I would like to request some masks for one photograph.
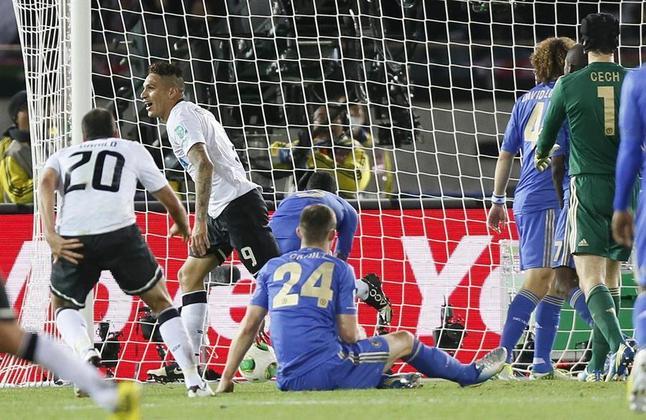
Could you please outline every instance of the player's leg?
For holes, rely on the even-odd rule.
[[[390,368],[395,361],[400,359],[412,366],[419,372],[431,378],[440,378],[450,380],[464,386],[469,386],[484,382],[501,371],[505,363],[507,351],[503,348],[499,348],[489,353],[479,360],[470,364],[463,364],[442,350],[435,347],[427,346],[421,343],[417,338],[407,331],[399,331],[372,339],[380,338],[388,342],[388,358],[384,368],[384,372]]]
[[[632,347],[630,347],[626,341],[626,336],[619,330],[621,337],[621,342],[617,350],[611,353],[608,373],[606,377],[606,381],[617,380],[625,380],[628,375],[628,367],[633,361],[635,355]],[[620,262],[613,259],[608,259],[606,266],[606,277],[605,282],[610,292],[613,302],[616,314],[618,320],[620,308],[620,285],[621,279]],[[621,259],[627,259],[629,255],[629,250],[622,250]]]
[[[99,355],[95,348],[93,340],[88,333],[86,320],[79,311],[84,307],[87,294],[92,292],[94,285],[98,282],[101,270],[92,258],[93,248],[92,238],[84,238],[84,252],[85,258],[76,265],[63,259],[58,259],[52,266],[50,286],[52,307],[55,312],[56,326],[64,342],[68,345],[84,360],[97,366],[100,361]]]
[[[513,350],[528,324],[532,313],[541,300],[547,293],[554,277],[554,272],[551,267],[551,259],[552,245],[555,223],[555,209],[516,215],[516,222],[518,227],[520,239],[520,255],[521,269],[526,272],[525,280],[521,289],[514,298],[509,306],[506,320],[499,344],[507,350],[508,363],[512,362]],[[511,368],[508,367],[503,379],[512,379]]]
[[[124,230],[121,235],[113,237],[109,249],[117,250],[114,255],[107,255],[104,267],[112,272],[114,279],[123,291],[129,295],[138,295],[151,309],[156,316],[162,338],[167,345],[181,369],[184,376],[186,385],[189,390],[189,397],[212,395],[212,392],[199,375],[197,367],[198,362],[179,313],[177,309],[172,306],[172,301],[161,269],[144,240],[136,224]]]
[[[206,396],[213,395],[212,391],[202,379],[198,371],[198,362],[194,356],[194,352],[178,310],[172,304],[171,298],[165,284],[165,278],[162,276],[154,286],[140,294],[141,299],[147,304],[156,315],[160,333],[164,341],[181,369],[184,376],[186,386],[189,391],[189,397]]]
[[[85,392],[100,406],[111,411],[116,411],[120,402],[119,393],[114,383],[108,382],[100,375],[98,371],[70,354],[67,348],[44,336],[23,331],[19,326],[15,319],[7,298],[1,278],[0,280],[0,353],[8,353],[42,366],[56,375],[68,379]],[[133,402],[128,413],[119,413],[132,415],[133,412],[138,411],[138,390],[128,386],[128,390],[122,393],[123,397]]]

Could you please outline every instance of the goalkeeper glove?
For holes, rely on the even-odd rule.
[[[539,156],[538,152],[539,151],[535,150],[534,159],[534,166],[539,172],[543,172],[545,170],[550,166],[551,162],[551,158],[556,151],[561,147],[557,144],[555,144],[550,151],[547,156]]]

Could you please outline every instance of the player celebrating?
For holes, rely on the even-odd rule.
[[[555,86],[551,101],[537,145],[535,156],[535,166],[542,171],[549,165],[549,152],[554,144],[559,129],[567,117],[571,133],[569,165],[571,181],[570,213],[568,218],[570,250],[574,256],[577,274],[596,328],[605,337],[614,356],[606,380],[625,376],[633,357],[633,350],[626,344],[618,322],[616,306],[608,287],[618,286],[620,271],[620,261],[626,261],[630,254],[630,249],[616,243],[611,236],[610,229],[616,160],[619,143],[615,116],[622,82],[626,70],[613,62],[613,55],[618,45],[619,23],[613,15],[602,13],[586,15],[581,24],[582,43],[587,54],[589,63],[587,67],[560,79]]]
[[[206,275],[225,260],[235,247],[246,268],[255,275],[269,259],[279,255],[278,247],[268,225],[268,209],[257,185],[247,179],[245,171],[228,136],[213,114],[195,104],[183,100],[184,82],[181,71],[176,65],[169,63],[155,63],[150,66],[141,96],[146,104],[148,116],[166,122],[169,141],[178,160],[195,182],[195,220],[191,238],[191,254],[179,271],[178,275],[182,291],[182,317],[198,359],[204,331],[205,318],[207,310],[207,295],[204,284]]]
[[[619,121],[621,140],[617,161],[616,178],[616,187],[614,199],[614,212],[612,222],[613,236],[618,243],[628,247],[632,246],[633,234],[633,221],[630,204],[633,187],[641,164],[642,178],[642,185],[636,220],[636,272],[641,289],[633,309],[633,323],[639,351],[636,356],[629,383],[630,409],[637,411],[646,411],[646,330],[646,280],[646,214],[643,197],[646,180],[643,175],[646,170],[646,161],[644,154],[646,146],[646,66],[629,73],[626,77],[622,88]]]
[[[16,321],[4,288],[4,281],[0,278],[0,353],[8,353],[31,362],[39,364],[60,377],[68,378],[82,390],[88,394],[99,406],[114,413],[113,419],[139,419],[139,387],[133,382],[123,382],[116,385],[105,380],[96,369],[70,355],[68,349],[44,336],[23,331]]]
[[[309,177],[305,191],[294,193],[281,201],[270,221],[270,226],[278,242],[281,254],[298,250],[301,246],[301,239],[297,236],[296,231],[302,210],[311,204],[325,204],[334,211],[337,223],[338,239],[336,249],[336,257],[346,261],[351,251],[354,237],[358,223],[358,219],[356,211],[346,200],[332,193],[336,190],[336,184],[334,179],[330,174],[323,172],[315,172]],[[384,294],[378,276],[370,274],[356,281],[357,293],[358,297],[379,312],[378,329],[385,331],[386,326],[390,324],[392,313],[389,300]]]
[[[535,307],[537,320],[535,356],[531,374],[535,378],[553,378],[560,374],[552,368],[550,353],[558,325],[558,319],[563,299],[554,293],[548,294],[554,277],[550,259],[556,216],[559,211],[559,202],[549,173],[539,173],[532,165],[535,143],[542,126],[544,114],[549,105],[555,80],[563,74],[564,62],[568,49],[574,45],[574,41],[568,38],[548,38],[537,44],[531,59],[538,85],[518,99],[513,108],[511,118],[507,126],[496,168],[491,208],[488,217],[488,225],[496,231],[508,220],[504,194],[510,175],[513,158],[522,147],[523,155],[520,179],[515,191],[513,208],[520,239],[520,269],[526,271],[524,284],[510,305],[501,338],[501,346],[507,349],[508,362],[499,379],[514,379],[511,367],[513,349],[527,326]],[[563,129],[559,135],[559,142],[564,141],[565,133]]]
[[[383,383],[384,374],[396,360],[401,359],[428,376],[451,380],[465,386],[481,383],[498,373],[506,360],[506,349],[498,348],[474,363],[462,364],[442,350],[423,345],[410,332],[400,331],[359,341],[356,305],[354,299],[354,271],[346,262],[329,255],[335,234],[336,221],[333,210],[323,205],[311,205],[303,210],[297,232],[302,241],[301,249],[270,260],[258,276],[255,291],[237,336],[231,345],[226,365],[217,392],[233,392],[233,377],[241,361],[252,343],[262,321],[268,311],[272,322],[270,326],[272,341],[278,362],[277,385],[282,391],[321,390],[376,387]]]
[[[212,395],[212,391],[199,375],[193,357],[193,351],[177,309],[173,307],[162,271],[144,240],[135,220],[133,199],[138,181],[162,203],[175,222],[170,233],[188,239],[190,233],[186,212],[149,154],[141,144],[117,138],[117,131],[111,114],[103,109],[94,109],[85,115],[82,121],[84,142],[61,150],[48,158],[40,183],[40,203],[45,237],[54,255],[51,278],[52,305],[56,312],[56,326],[64,341],[87,361],[98,365],[98,355],[88,334],[85,322],[78,310],[84,307],[86,297],[98,281],[102,270],[110,270],[116,282],[126,294],[139,296],[156,313],[161,335],[183,372],[189,397]],[[54,228],[54,202],[55,190],[59,196],[59,210]]]

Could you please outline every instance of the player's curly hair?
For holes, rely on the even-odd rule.
[[[568,37],[552,37],[543,40],[537,44],[534,51],[530,57],[530,60],[535,72],[537,82],[544,83],[555,80],[564,74],[564,66],[565,60],[568,50],[575,45],[575,41]]]

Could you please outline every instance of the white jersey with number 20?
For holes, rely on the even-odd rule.
[[[150,192],[158,191],[167,185],[167,181],[155,164],[151,155],[140,143],[116,138],[107,138],[88,141],[63,149],[50,156],[44,168],[51,168],[59,174],[59,182],[57,188],[59,200],[56,229],[60,235],[72,236],[100,234],[117,230],[135,223],[134,196],[138,180]]]
[[[211,183],[212,187],[208,208],[208,214],[213,218],[218,217],[230,202],[237,198],[258,187],[259,186],[247,179],[245,170],[240,161],[231,142],[221,124],[217,121],[212,113],[191,102],[181,101],[173,107],[167,121],[167,135],[177,159],[194,181],[197,171],[188,158],[188,151],[197,143],[204,143],[208,155],[214,166]]]

